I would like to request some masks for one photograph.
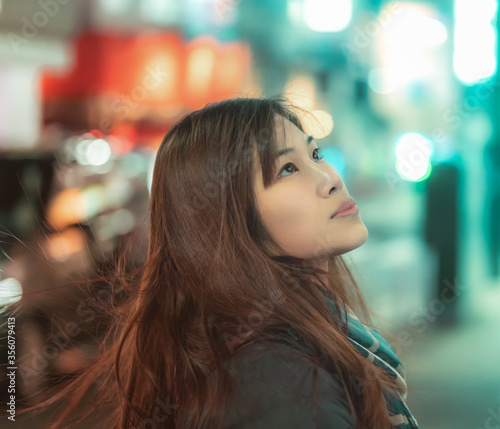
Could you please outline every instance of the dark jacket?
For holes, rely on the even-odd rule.
[[[355,429],[355,419],[352,415],[343,389],[339,377],[316,365],[308,358],[309,354],[301,347],[294,346],[286,341],[269,341],[253,344],[239,354],[232,362],[230,369],[235,381],[235,391],[229,401],[222,429]],[[313,389],[314,370],[317,370],[317,387],[316,412],[314,412]]]

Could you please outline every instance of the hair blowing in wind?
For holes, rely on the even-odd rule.
[[[293,108],[281,99],[247,99],[241,98],[214,103],[190,114],[175,124],[165,136],[156,156],[151,193],[149,244],[146,263],[134,272],[115,272],[111,282],[126,291],[126,300],[109,308],[113,322],[99,352],[87,366],[48,392],[45,400],[28,410],[39,410],[58,403],[60,411],[49,427],[53,429],[70,427],[91,413],[103,412],[102,428],[127,429],[144,427],[144,421],[156,421],[156,427],[186,429],[219,429],[233,386],[227,363],[249,345],[268,338],[291,323],[317,354],[312,359],[317,365],[338,372],[359,429],[377,429],[392,428],[383,392],[396,390],[396,384],[387,374],[358,354],[347,338],[346,321],[335,315],[325,299],[325,293],[342,309],[358,306],[369,319],[369,312],[354,279],[340,255],[331,255],[328,261],[328,273],[315,267],[312,261],[275,253],[280,248],[263,226],[256,208],[253,184],[256,165],[262,167],[264,186],[268,186],[273,178],[276,152],[276,118],[287,119],[302,131],[302,126]]]

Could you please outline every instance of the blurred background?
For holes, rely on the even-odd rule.
[[[407,371],[408,403],[423,429],[500,428],[500,254],[500,77],[498,73],[498,0],[446,0],[402,2],[371,0],[0,0],[0,307],[22,292],[22,312],[16,315],[16,400],[35,394],[54,378],[77,366],[98,347],[101,331],[85,329],[101,316],[100,304],[79,288],[44,291],[107,268],[129,238],[136,243],[130,265],[141,265],[147,248],[147,214],[152,169],[156,151],[169,128],[181,115],[223,98],[283,94],[312,113],[315,120],[304,117],[322,149],[325,159],[337,168],[357,202],[370,235],[366,244],[347,255],[382,333],[387,334]],[[0,397],[7,402],[7,327],[2,326]],[[103,287],[96,298],[106,305],[120,297]],[[16,417],[17,427],[40,427],[40,420]],[[2,322],[12,315],[3,311]],[[70,347],[68,337],[79,345]]]

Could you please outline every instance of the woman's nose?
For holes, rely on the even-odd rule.
[[[333,166],[325,162],[320,171],[319,193],[322,197],[326,198],[335,192],[338,192],[342,188],[343,184],[342,178],[340,176]]]

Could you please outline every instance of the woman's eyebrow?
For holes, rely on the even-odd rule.
[[[278,152],[276,158],[277,159],[286,154],[295,151],[295,148],[293,147],[288,147],[279,151]],[[308,146],[314,139],[315,138],[311,136],[307,136],[306,143]]]

